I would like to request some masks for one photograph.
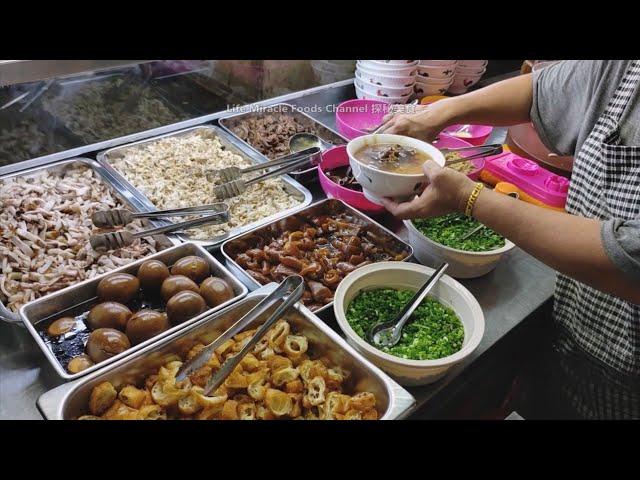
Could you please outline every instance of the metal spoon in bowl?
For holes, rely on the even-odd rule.
[[[415,310],[422,302],[432,288],[438,281],[449,265],[445,262],[434,272],[424,285],[420,288],[395,319],[374,325],[367,334],[368,341],[376,346],[385,347],[391,347],[397,344],[400,340],[403,328]]]
[[[460,238],[460,241],[463,241],[473,236],[477,233],[486,228],[483,224],[480,224],[464,235]]]
[[[291,136],[288,143],[291,153],[296,153],[300,151],[315,147],[319,147],[322,152],[336,146],[331,143],[322,139],[316,135],[311,133],[301,132],[303,133],[298,133]]]

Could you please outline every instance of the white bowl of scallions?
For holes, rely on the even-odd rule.
[[[347,340],[356,350],[402,385],[411,386],[431,383],[443,377],[450,368],[466,359],[478,346],[483,336],[485,325],[483,312],[475,297],[462,285],[448,275],[443,275],[403,328],[401,340],[394,347],[377,347],[368,342],[366,334],[371,327],[379,322],[393,319],[434,271],[431,267],[405,262],[380,262],[359,268],[348,275],[339,284],[334,297],[334,311],[337,321]]]
[[[502,257],[514,248],[515,244],[485,226],[468,238],[464,239],[465,235],[480,227],[480,223],[461,214],[455,213],[436,218],[420,220],[405,220],[404,223],[408,231],[409,242],[414,250],[414,254],[420,263],[435,267],[446,261],[449,265],[446,273],[455,278],[474,278],[487,274],[495,268]]]

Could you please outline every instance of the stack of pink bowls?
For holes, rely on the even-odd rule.
[[[468,89],[479,81],[485,73],[488,62],[488,60],[459,60],[456,66],[454,78],[452,83],[448,91],[453,94],[460,94],[465,93]]]
[[[444,94],[453,82],[457,64],[457,60],[420,60],[417,68],[418,72],[414,89],[417,97],[420,98],[427,96]]]
[[[360,99],[374,100],[390,104],[405,104],[412,96],[417,72],[418,60],[358,60],[357,63],[354,82],[357,96]]]

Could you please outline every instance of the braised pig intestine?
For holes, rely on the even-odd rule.
[[[331,216],[323,214],[305,218],[300,215],[289,217],[281,221],[269,231],[263,231],[236,241],[230,244],[230,253],[235,262],[259,283],[280,282],[289,275],[302,275],[305,279],[307,285],[301,301],[312,310],[315,310],[332,301],[335,290],[342,279],[349,273],[357,268],[374,262],[396,260],[403,260],[408,254],[403,251],[396,251],[390,241],[370,231],[357,219],[346,213],[340,213]]]

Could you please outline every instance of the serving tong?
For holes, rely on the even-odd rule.
[[[131,220],[144,217],[152,218],[189,215],[205,211],[214,211],[214,213],[194,219],[136,232],[126,230],[90,235],[90,245],[98,253],[120,248],[130,245],[138,238],[185,230],[207,224],[219,224],[228,222],[230,217],[229,206],[223,203],[202,206],[152,212],[133,213],[123,209],[115,209],[95,213],[101,213],[105,215],[99,215],[98,222],[115,222],[110,225],[118,225],[120,221]]]
[[[369,342],[377,346],[387,347],[391,347],[397,344],[401,338],[402,330],[416,309],[421,303],[433,287],[439,280],[449,265],[445,262],[439,267],[415,294],[396,317],[392,320],[374,325],[367,333],[367,338]]]
[[[96,227],[103,228],[117,226],[124,226],[139,218],[157,218],[186,216],[198,213],[210,213],[219,214],[224,212],[228,212],[229,208],[225,203],[216,203],[190,207],[155,211],[151,212],[133,212],[127,209],[118,209],[100,210],[93,213],[91,218],[93,223]]]
[[[454,148],[445,148],[439,149],[444,156],[450,153],[456,153],[476,150],[480,150],[477,153],[458,159],[445,162],[445,167],[479,158],[490,156],[497,155],[503,152],[503,144],[488,144],[488,145]]]
[[[217,349],[226,341],[244,330],[261,317],[275,304],[281,300],[282,302],[247,342],[238,353],[228,358],[208,381],[204,389],[204,395],[208,395],[220,386],[242,360],[291,306],[301,299],[304,289],[304,279],[298,275],[292,275],[283,280],[276,289],[230,327],[216,339],[205,347],[192,359],[183,364],[176,375],[176,382],[183,381],[206,364]]]
[[[298,161],[305,160],[314,160],[314,156],[321,153],[312,147],[263,163],[243,168],[233,166],[215,170],[209,170],[205,171],[205,175],[208,180],[213,182],[217,177],[226,182],[231,182],[239,179],[245,174],[277,166],[292,164]]]
[[[298,169],[309,162],[310,158],[313,159],[318,158],[321,151],[317,146],[291,155],[289,155],[285,165],[270,171],[246,181],[240,178],[219,185],[213,186],[213,194],[217,199],[222,200],[235,197],[242,194],[249,186],[266,180],[272,178],[287,174]],[[255,167],[266,168],[264,164],[260,164]],[[276,160],[281,161],[284,157]]]

